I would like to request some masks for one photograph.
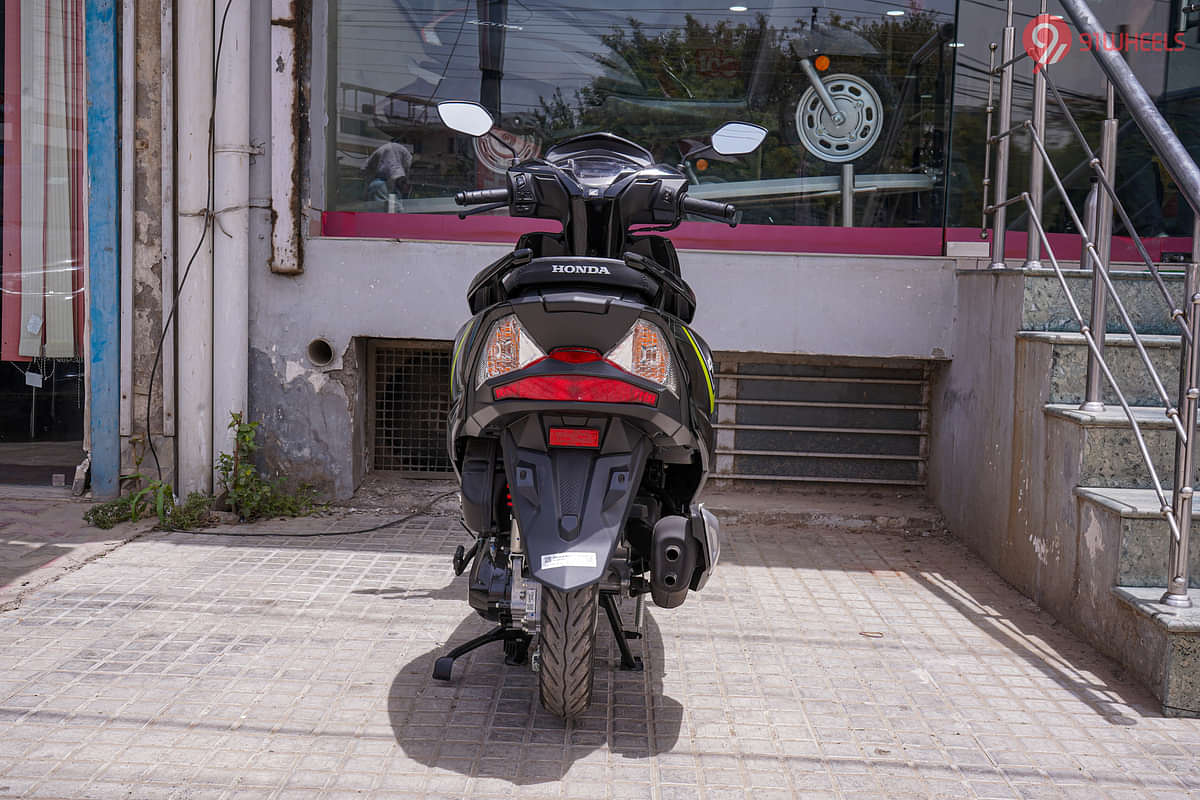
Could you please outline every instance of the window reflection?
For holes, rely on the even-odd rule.
[[[954,34],[953,0],[923,3],[839,0],[833,5],[774,1],[733,12],[728,2],[615,6],[589,2],[565,5],[529,0],[428,1],[344,0],[338,4],[335,42],[336,84],[328,206],[336,210],[424,213],[452,211],[454,191],[500,185],[513,149],[521,159],[536,156],[554,143],[582,133],[605,129],[647,146],[659,159],[673,164],[724,122],[739,118],[768,128],[767,142],[751,157],[725,158],[711,153],[685,162],[696,196],[737,201],[748,222],[789,225],[840,224],[843,164],[854,165],[854,225],[942,225]],[[442,126],[432,105],[443,98],[480,101],[498,121],[495,139],[460,137]]]
[[[1140,0],[1106,0],[1091,6],[1114,41],[1127,41],[1140,35],[1149,46],[1128,46],[1123,55],[1193,158],[1200,158],[1200,11],[1188,11],[1189,3],[1174,0],[1159,2]],[[957,38],[959,42],[954,88],[953,146],[949,165],[946,224],[950,227],[979,226],[983,207],[982,187],[989,42],[999,42],[1004,23],[1005,3],[1000,0],[960,0]],[[1128,209],[1137,232],[1144,237],[1192,236],[1192,214],[1136,125],[1118,101],[1119,134],[1116,173],[1118,194]],[[1093,55],[1084,51],[1077,37],[1070,52],[1051,68],[1051,75],[1092,148],[1098,148],[1100,125],[1105,115],[1104,79]],[[1048,102],[1046,146],[1076,208],[1082,208],[1091,186],[1087,158],[1052,96]],[[1030,118],[1034,80],[1030,62],[1022,60],[1014,71],[1014,122]],[[1076,233],[1074,226],[1051,181],[1047,177],[1043,216],[1049,232]],[[1029,138],[1020,134],[1012,139],[1009,188],[1024,188],[1028,182]],[[1039,10],[1038,0],[1019,0],[1013,20],[1018,35]],[[1009,214],[1009,229],[1024,231],[1028,220],[1021,212]],[[1067,16],[1059,3],[1049,2],[1048,13]],[[1128,235],[1118,219],[1113,230],[1118,235]],[[1183,49],[1176,48],[1176,34],[1182,34]]]

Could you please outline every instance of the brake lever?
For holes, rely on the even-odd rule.
[[[506,202],[500,202],[480,206],[470,209],[457,212],[457,215],[460,220],[472,215],[498,209],[510,205]]]

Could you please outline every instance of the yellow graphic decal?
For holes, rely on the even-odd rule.
[[[688,329],[684,326],[680,326],[692,345],[696,354],[706,381],[710,406],[710,415],[715,409],[715,396],[713,382],[708,366],[698,345]]]
[[[451,389],[453,393],[455,384],[456,368],[458,358],[465,343],[468,338],[473,326],[475,319],[469,320],[458,342],[452,357],[451,372]]]

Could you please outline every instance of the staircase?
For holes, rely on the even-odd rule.
[[[1193,609],[1174,608],[1159,604],[1167,585],[1169,529],[1127,416],[1106,386],[1103,411],[1082,411],[1088,349],[1058,279],[1051,270],[960,270],[959,275],[960,321],[969,327],[958,339],[954,362],[933,388],[934,426],[930,488],[953,529],[985,557],[1003,576],[1107,654],[1122,662],[1162,699],[1164,714],[1200,715],[1200,523],[1190,533],[1190,581]],[[1105,357],[1141,429],[1150,459],[1170,498],[1177,434],[1127,331],[1114,314],[1108,315]],[[1182,343],[1162,297],[1144,269],[1111,272],[1144,346],[1175,402]],[[1068,269],[1063,273],[1081,308],[1090,294],[1091,272]],[[1183,275],[1164,273],[1164,279],[1177,302],[1183,290]],[[983,327],[988,337],[971,336]]]
[[[1200,294],[1200,222],[1194,223],[1191,261],[1173,274],[1154,262],[1136,234],[1117,182],[1119,113],[1129,113],[1180,195],[1200,221],[1200,170],[1121,54],[1100,48],[1090,51],[1105,86],[1105,113],[1097,148],[1087,139],[1057,85],[1049,53],[1034,48],[1033,104],[1029,119],[1013,122],[1013,80],[1017,61],[1014,1],[1007,0],[1005,27],[991,49],[986,114],[988,152],[984,162],[985,227],[990,219],[989,259],[958,273],[958,312],[952,364],[940,374],[934,393],[929,489],[952,527],[1003,575],[1051,613],[1129,668],[1161,699],[1164,714],[1200,716],[1200,546],[1192,500],[1200,391]],[[1053,100],[1081,150],[1093,189],[1079,210],[1047,148],[1046,105]],[[1059,0],[1062,9],[1080,35],[1103,39],[1107,31],[1085,0]],[[1031,155],[1027,182],[1010,187],[1009,158],[1012,139],[1027,138]],[[1049,195],[1061,202],[1074,234],[1049,237],[1042,206]],[[1113,229],[1122,225],[1142,263],[1125,269],[1112,262]],[[1025,245],[1013,259],[1008,210],[1023,212]],[[1072,240],[1080,245],[1080,269],[1065,269],[1058,249]]]

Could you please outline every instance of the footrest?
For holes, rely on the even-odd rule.
[[[451,675],[455,659],[452,657],[441,657],[436,660],[434,666],[432,675],[434,679],[445,681],[451,680]]]
[[[621,671],[641,672],[644,671],[644,665],[641,657],[633,657],[632,662],[627,664],[623,659],[620,667]]]

